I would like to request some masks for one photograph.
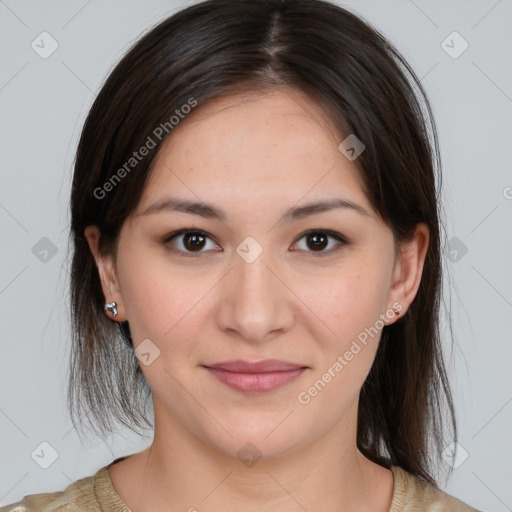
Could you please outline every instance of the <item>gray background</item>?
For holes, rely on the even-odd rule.
[[[68,203],[73,155],[84,118],[104,77],[139,35],[186,3],[166,0],[128,1],[28,1],[0,0],[0,144],[0,231],[1,235],[0,276],[1,353],[0,360],[0,504],[9,504],[29,493],[61,490],[74,480],[92,474],[112,458],[144,449],[152,436],[140,439],[122,430],[108,443],[95,439],[82,446],[66,412],[65,400],[69,337],[66,306],[68,277],[67,268]],[[449,243],[445,256],[450,274],[451,306],[457,342],[448,366],[455,394],[461,446],[467,453],[443,489],[483,511],[512,511],[512,380],[511,376],[512,262],[512,0],[451,1],[399,0],[381,2],[376,0],[343,3],[382,30],[411,63],[427,91],[436,117],[444,166],[444,197]],[[58,49],[45,60],[31,48],[45,30],[58,42]],[[31,457],[35,451],[51,458],[52,450],[41,442],[48,442],[58,456],[46,470],[39,465],[51,462]],[[463,47],[462,40],[448,36],[456,30],[470,46],[454,59]]]

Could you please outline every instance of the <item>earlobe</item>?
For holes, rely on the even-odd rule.
[[[118,321],[125,321],[126,319],[121,307],[122,299],[113,261],[111,255],[104,255],[100,253],[99,248],[100,232],[97,226],[92,225],[85,228],[84,233],[89,245],[89,247],[94,258],[100,279],[102,289],[105,299],[105,311],[110,318],[114,318]]]

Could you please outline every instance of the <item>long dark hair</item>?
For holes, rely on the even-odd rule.
[[[384,328],[375,360],[360,393],[357,439],[358,448],[366,457],[383,466],[396,465],[436,486],[432,470],[445,445],[443,409],[446,405],[453,432],[448,441],[457,442],[455,413],[443,358],[439,324],[441,281],[440,212],[441,164],[433,113],[419,79],[399,52],[378,31],[360,17],[332,3],[320,0],[210,0],[189,6],[162,21],[139,39],[110,73],[90,109],[77,147],[71,197],[71,238],[74,250],[71,269],[72,339],[68,400],[74,427],[80,428],[88,415],[93,430],[101,435],[112,432],[116,421],[132,429],[152,425],[145,414],[151,391],[134,354],[128,322],[114,323],[103,312],[104,301],[98,271],[84,235],[85,226],[97,225],[101,230],[100,250],[115,257],[119,232],[126,217],[136,208],[158,149],[191,108],[198,108],[212,99],[245,91],[262,91],[285,87],[303,92],[323,108],[343,139],[353,133],[365,144],[365,151],[355,160],[367,198],[377,214],[392,230],[396,246],[409,239],[417,223],[426,222],[431,235],[419,291],[404,316]],[[144,146],[150,150],[144,158],[132,162],[132,154]]]

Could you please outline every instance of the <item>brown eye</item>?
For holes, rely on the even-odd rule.
[[[348,240],[339,233],[327,230],[317,230],[313,231],[309,231],[303,234],[298,240],[306,239],[305,248],[300,248],[306,252],[311,252],[315,256],[320,256],[327,255],[336,251],[345,245],[349,244]],[[326,250],[329,245],[329,239],[335,239],[338,243]]]
[[[166,236],[161,242],[165,245],[169,245],[171,251],[184,256],[196,256],[192,253],[197,253],[198,257],[203,252],[207,252],[208,248],[215,250],[216,244],[212,243],[212,247],[207,247],[208,241],[213,239],[205,233],[200,231],[188,229],[182,229]]]
[[[185,256],[199,256],[204,252],[209,252],[209,250],[218,251],[216,244],[212,242],[212,246],[208,248],[208,240],[213,240],[210,236],[201,231],[190,229],[182,229],[166,236],[162,241],[164,245],[169,246],[169,250],[177,254]],[[342,234],[329,230],[311,230],[299,236],[299,240],[306,239],[305,247],[300,248],[301,252],[310,253],[314,256],[326,256],[339,250],[342,246],[351,244]],[[338,242],[330,245],[330,240]],[[299,245],[297,241],[295,245]]]
[[[205,237],[200,234],[196,233],[187,233],[183,235],[183,244],[187,250],[199,250],[203,248],[205,244]]]
[[[323,250],[328,244],[328,236],[322,233],[315,233],[306,235],[307,246],[313,250]]]

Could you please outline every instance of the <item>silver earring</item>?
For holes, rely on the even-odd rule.
[[[115,302],[108,302],[110,303],[106,303],[104,307],[104,310],[110,312],[114,318],[116,317],[118,313],[117,310],[117,303]]]

